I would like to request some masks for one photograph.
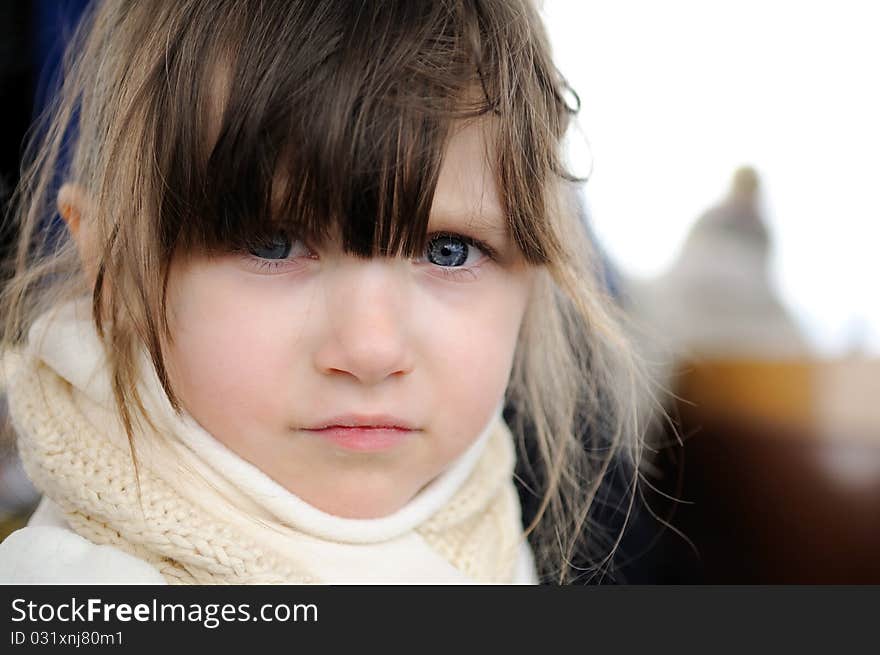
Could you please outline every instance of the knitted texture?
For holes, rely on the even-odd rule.
[[[498,438],[491,438],[469,481],[449,503],[417,529],[430,545],[470,577],[481,582],[491,582],[508,579],[520,541],[520,533],[505,528],[513,522],[518,525],[520,521],[520,507],[517,493],[510,481],[514,463],[514,451],[511,437],[503,422],[499,421]]]
[[[171,584],[235,584],[318,583],[323,582],[295,552],[284,552],[256,526],[247,529],[247,522],[228,520],[232,507],[221,513],[217,508],[222,506],[208,484],[198,492],[211,502],[191,502],[192,495],[179,493],[180,480],[171,472],[140,465],[136,476],[130,452],[119,439],[108,438],[108,430],[119,429],[110,422],[97,425],[82,412],[77,389],[37,358],[30,356],[6,357],[7,392],[9,412],[18,436],[18,449],[25,468],[34,485],[61,508],[72,530],[94,543],[112,545],[153,565]],[[522,537],[518,501],[512,482],[514,455],[512,436],[503,421],[496,420],[476,466],[448,502],[414,529],[427,544],[471,580],[489,583],[512,583]],[[157,436],[138,432],[135,442]]]

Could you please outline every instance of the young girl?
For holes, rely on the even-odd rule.
[[[634,405],[636,377],[630,354],[601,291],[559,151],[570,113],[537,12],[528,0],[400,0],[383,2],[170,0],[159,2],[99,3],[74,43],[59,103],[20,190],[14,277],[5,289],[4,375],[10,413],[25,468],[44,499],[28,525],[0,545],[1,577],[18,582],[263,583],[564,583],[583,574],[583,553],[604,552],[587,572],[602,569],[617,542],[590,521],[597,490],[612,462],[637,462],[640,448]],[[520,487],[537,506],[525,527],[513,475],[518,460]],[[56,207],[67,229],[52,227]]]

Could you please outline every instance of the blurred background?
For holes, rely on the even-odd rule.
[[[646,1],[544,0],[541,5],[559,68],[581,100],[580,115],[567,143],[570,168],[588,180],[581,194],[586,217],[611,274],[612,291],[628,317],[628,329],[660,391],[643,403],[654,418],[645,470],[644,507],[631,522],[621,548],[626,556],[619,583],[880,583],[880,301],[875,287],[880,278],[880,259],[873,254],[880,236],[880,87],[876,83],[880,44],[875,33],[880,8],[869,2]],[[0,133],[0,201],[5,204],[16,182],[24,132],[52,94],[54,72],[64,41],[88,0],[35,0],[0,3],[0,93],[3,99],[4,128]],[[9,435],[0,442],[0,538],[23,523],[37,500],[17,465]]]
[[[880,293],[880,260],[875,253],[880,237],[880,86],[874,84],[880,53],[875,31],[880,7],[870,2],[646,1],[545,0],[541,5],[559,68],[581,100],[579,126],[569,137],[569,164],[588,179],[583,197],[596,239],[617,274],[620,301],[630,318],[632,335],[658,384],[667,422],[659,411],[651,439],[656,451],[646,469],[656,490],[647,499],[665,526],[631,576],[636,581],[687,583],[880,583]]]

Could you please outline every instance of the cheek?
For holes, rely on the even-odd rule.
[[[484,291],[463,306],[452,309],[445,307],[438,312],[446,319],[433,321],[428,331],[431,343],[427,348],[431,355],[435,395],[446,407],[455,408],[455,416],[460,420],[464,419],[470,430],[488,420],[500,401],[506,388],[527,299],[527,288],[524,281],[518,279],[512,283],[488,285]]]
[[[285,388],[285,380],[290,380],[291,367],[295,361],[291,338],[295,330],[287,316],[280,316],[277,297],[270,303],[257,288],[249,288],[242,276],[200,275],[197,270],[181,278],[171,302],[171,326],[174,341],[169,353],[172,380],[186,408],[210,431],[223,432],[223,427],[217,424],[221,419],[232,425],[253,424],[255,418],[277,417],[284,407],[283,396],[276,390]]]

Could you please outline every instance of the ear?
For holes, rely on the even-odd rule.
[[[65,183],[59,191],[57,202],[57,208],[59,213],[67,224],[75,239],[77,236],[80,221],[84,207],[84,192],[80,186],[72,183]]]
[[[89,206],[87,194],[81,186],[75,183],[65,183],[59,191],[57,201],[57,208],[60,215],[65,222],[77,247],[84,270],[90,281],[94,282],[96,275],[96,261],[89,223]]]

